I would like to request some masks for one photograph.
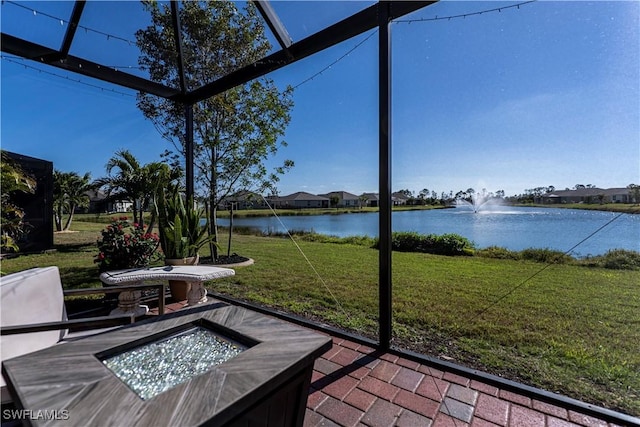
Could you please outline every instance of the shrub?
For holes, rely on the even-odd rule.
[[[450,234],[438,235],[432,234],[424,235],[414,232],[393,232],[391,244],[393,250],[401,252],[417,252],[451,256],[456,255],[472,255],[474,250],[474,246],[472,242],[465,238],[456,234]],[[379,239],[375,239],[373,247],[379,248]]]
[[[393,232],[391,242],[392,250],[406,252],[428,252],[428,248],[433,246],[433,240],[431,235],[425,236],[419,234],[415,232]]]
[[[519,252],[521,259],[526,260],[543,263],[552,264],[564,264],[573,262],[574,260],[572,257],[560,251],[546,248],[541,249],[529,248]]]
[[[495,246],[491,246],[486,248],[476,251],[476,255],[487,258],[502,259],[506,259],[517,260],[521,259],[519,253],[514,251],[509,250],[503,247]]]
[[[101,231],[102,238],[97,241],[99,253],[94,257],[94,262],[99,264],[99,271],[103,272],[109,270],[113,270],[144,267],[148,266],[157,255],[156,250],[159,243],[159,237],[154,233],[145,233],[144,229],[136,224],[130,224],[127,217],[113,218],[111,224]]]
[[[363,246],[370,246],[372,245],[374,240],[372,237],[361,235],[357,235],[353,236],[348,236],[341,239],[341,243]]]
[[[604,254],[603,256],[599,257],[598,264],[605,268],[612,269],[619,269],[636,270],[640,269],[640,253],[634,251],[619,249],[611,250]]]
[[[444,255],[473,255],[474,250],[474,246],[472,242],[465,238],[456,234],[445,234],[441,236],[436,236],[435,244],[436,248],[436,253]]]

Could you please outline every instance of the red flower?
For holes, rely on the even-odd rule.
[[[102,237],[97,240],[98,250],[99,253],[94,257],[94,262],[99,263],[100,271],[145,267],[155,260],[158,255],[157,251],[159,239],[155,233],[145,233],[143,229],[138,227],[136,223],[134,228],[125,217],[118,219],[113,219],[111,224],[107,225],[102,231]]]

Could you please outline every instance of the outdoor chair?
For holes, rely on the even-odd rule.
[[[146,284],[63,291],[58,267],[35,268],[0,277],[0,362],[79,338],[86,335],[100,333],[117,326],[133,323],[136,318],[132,315],[106,316],[68,320],[63,296],[107,293],[117,293],[124,290],[158,288],[159,292],[160,306],[164,308],[164,286],[158,284],[146,285]],[[11,397],[7,388],[4,373],[0,379],[2,404],[11,402]],[[77,328],[79,332],[68,332]]]

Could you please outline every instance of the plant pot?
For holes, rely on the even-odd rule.
[[[169,280],[169,286],[172,298],[176,301],[182,301],[187,299],[188,292],[190,291],[191,285],[189,282],[183,281]],[[174,259],[165,259],[165,265],[197,265],[199,261],[199,256],[197,255],[193,257]]]

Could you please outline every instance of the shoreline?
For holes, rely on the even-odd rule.
[[[517,204],[505,203],[501,205],[516,208],[525,207],[589,210],[608,212],[635,214],[640,214],[640,205],[622,204],[607,204],[603,205],[583,204],[555,204],[551,205],[535,204]],[[322,208],[303,208],[295,209],[274,209],[278,216],[305,216],[374,213],[379,212],[379,208]],[[270,216],[273,215],[273,211],[269,209],[245,209],[245,210],[234,210],[234,218],[244,218]],[[396,206],[391,209],[394,212],[424,210],[445,209],[456,209],[455,205],[447,206]],[[220,210],[218,213],[218,218],[226,219],[230,217],[229,211],[224,211]]]

